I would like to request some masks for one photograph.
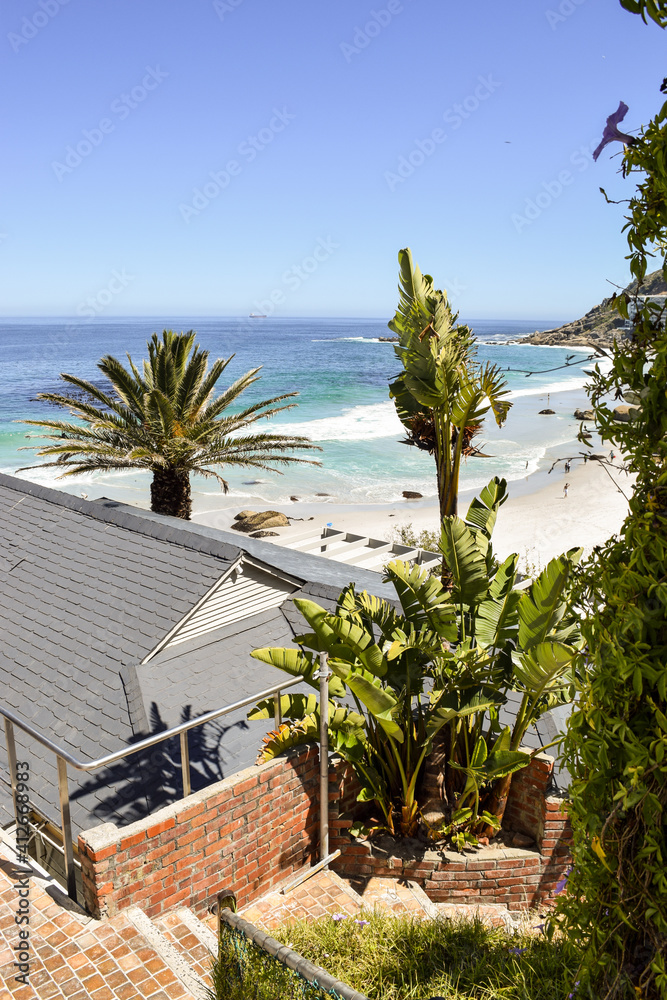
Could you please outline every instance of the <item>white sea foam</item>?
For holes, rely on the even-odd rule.
[[[281,432],[304,435],[317,442],[332,441],[363,441],[396,436],[404,433],[404,429],[397,415],[393,402],[388,402],[355,406],[336,416],[280,425]]]
[[[386,341],[382,341],[378,338],[356,337],[338,337],[336,338],[325,338],[313,339],[311,343],[324,343],[349,342],[380,343]]]

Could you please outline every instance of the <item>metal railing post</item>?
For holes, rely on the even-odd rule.
[[[329,788],[328,765],[328,724],[329,680],[331,673],[328,664],[328,656],[326,652],[320,652],[319,657],[320,707],[320,862],[329,856]]]
[[[74,863],[69,794],[68,790],[67,763],[59,754],[57,757],[59,797],[60,801],[61,821],[65,869],[65,876],[68,895],[73,901],[77,902],[76,878]]]
[[[281,693],[279,690],[274,696],[274,719],[275,729],[279,730],[282,723],[281,700]]]
[[[13,724],[5,717],[4,722],[5,735],[11,783],[14,812],[17,828],[21,825],[17,796],[17,758]]]
[[[183,791],[184,798],[191,794],[191,779],[189,751],[188,734],[188,730],[183,730],[180,735],[181,760],[181,764]]]

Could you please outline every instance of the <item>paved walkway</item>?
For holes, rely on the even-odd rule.
[[[37,869],[19,866],[11,849],[0,841],[0,1000],[139,1000],[205,1000],[210,983],[211,958],[216,949],[216,917],[200,920],[186,906],[177,908],[152,921],[139,907],[128,908],[109,921],[96,921],[68,899],[61,888]],[[315,919],[336,914],[357,918],[378,907],[393,914],[410,914],[419,919],[442,916],[460,920],[476,915],[494,926],[516,927],[511,914],[500,905],[476,906],[433,904],[415,882],[372,877],[350,883],[332,871],[320,871],[286,893],[274,889],[241,912],[246,919],[269,930],[291,919]],[[19,889],[29,884],[30,918],[30,972],[28,985],[17,981],[16,949],[20,942],[16,917],[20,903]]]

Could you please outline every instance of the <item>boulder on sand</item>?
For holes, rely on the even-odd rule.
[[[249,517],[256,515],[258,513],[255,511],[247,510],[243,510],[235,515],[234,520],[243,520]]]
[[[626,404],[622,404],[614,408],[613,412],[613,416],[616,421],[623,422],[630,422],[638,411],[638,407]]]
[[[595,421],[595,414],[593,409],[588,409],[584,410],[579,408],[575,410],[573,415],[575,419],[585,421]]]
[[[289,526],[289,520],[284,513],[276,511],[267,511],[258,513],[243,512],[250,515],[240,519],[236,519],[234,524],[231,525],[233,529],[246,533],[250,533],[260,529]]]
[[[279,533],[274,531],[264,530],[260,530],[252,533],[250,537],[254,538],[275,537],[279,537]]]
[[[555,410],[546,408],[539,411],[539,415],[555,415]]]
[[[422,498],[422,493],[407,490],[402,492],[402,496],[407,499],[418,499]]]

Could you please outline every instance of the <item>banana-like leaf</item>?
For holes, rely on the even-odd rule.
[[[468,527],[461,518],[454,516],[443,518],[440,546],[446,564],[453,578],[453,595],[455,603],[462,603],[470,607],[479,603],[488,594],[489,582],[486,559],[480,548],[474,530]]]
[[[327,622],[328,612],[323,608],[312,601],[301,598],[295,598],[293,602],[310,626],[317,637],[322,651],[330,651],[331,645],[337,641],[335,634]]]
[[[518,608],[521,594],[511,590],[499,599],[489,598],[483,601],[478,605],[475,625],[475,637],[479,645],[485,648],[501,649],[509,642],[516,639],[519,621]]]
[[[251,656],[256,659],[278,668],[293,676],[302,676],[305,683],[319,690],[319,681],[313,679],[313,674],[319,666],[317,658],[311,653],[305,653],[298,650],[289,648],[274,647],[253,650]],[[345,697],[345,686],[336,678],[331,678],[329,684],[330,693],[335,697]]]
[[[466,691],[449,691],[445,694],[435,691],[431,695],[431,704],[428,711],[426,730],[430,739],[445,725],[455,719],[465,718],[478,713],[483,713],[500,705],[503,701],[496,690],[479,685]]]
[[[544,642],[557,627],[567,610],[567,596],[573,565],[580,560],[583,549],[573,548],[566,553],[551,560],[539,576],[523,594],[519,603],[519,648],[527,651],[538,644]]]
[[[286,719],[295,720],[300,720],[314,713],[318,708],[318,698],[316,694],[284,694],[280,700],[281,716]],[[274,700],[270,698],[259,702],[248,714],[248,720],[253,721],[270,719],[274,717]],[[332,708],[337,707],[330,702]]]
[[[534,697],[539,697],[548,693],[559,695],[568,691],[573,682],[573,661],[578,652],[575,647],[555,642],[543,642],[531,648],[529,652],[514,652],[513,657],[515,681],[513,685],[515,690],[525,692]]]
[[[331,658],[329,662],[330,668],[339,679],[345,683],[362,704],[366,707],[382,728],[387,735],[392,737],[401,744],[405,738],[400,726],[395,722],[393,716],[398,704],[392,693],[383,687],[378,677],[362,668],[352,667],[349,663]]]
[[[489,753],[485,737],[479,737],[471,755],[469,767],[450,762],[454,768],[463,772],[468,776],[466,791],[475,787],[479,789],[481,785],[509,775],[527,766],[531,758],[529,753],[522,751],[513,751],[509,749],[511,738],[510,728],[506,726],[495,742],[493,747]]]
[[[478,497],[474,498],[470,505],[465,519],[467,524],[481,530],[490,541],[496,521],[498,511],[500,507],[508,499],[507,484],[506,480],[494,477],[480,493]]]
[[[503,598],[509,594],[515,585],[518,562],[518,554],[512,554],[507,557],[503,563],[499,565],[489,587],[489,596],[494,599],[498,600]]]
[[[325,621],[340,641],[340,645],[349,648],[365,669],[378,677],[383,677],[387,672],[387,662],[379,646],[375,643],[373,635],[369,633],[351,620],[337,616],[331,615]]]
[[[456,610],[452,603],[450,595],[444,590],[440,581],[418,566],[400,560],[396,560],[389,563],[386,569],[386,578],[393,583],[406,618],[416,631],[426,627],[442,638],[453,641],[457,638],[456,619]]]

